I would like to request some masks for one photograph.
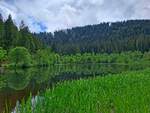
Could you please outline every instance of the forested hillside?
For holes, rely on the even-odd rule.
[[[34,52],[40,48],[42,47],[42,45],[39,39],[35,38],[32,33],[31,34],[27,26],[26,27],[23,21],[22,21],[19,28],[17,28],[17,27],[14,23],[12,19],[11,15],[9,15],[8,19],[4,21],[3,17],[0,14],[0,47],[4,48],[2,49],[10,50],[10,49],[15,47],[20,46],[27,48],[30,52]]]
[[[111,23],[103,23],[96,25],[91,25],[83,27],[78,27],[70,29],[57,31],[53,33],[55,34],[49,33],[43,33],[35,34],[35,36],[39,37],[41,40],[49,46],[56,52],[63,54],[86,53],[84,52],[101,53],[123,52],[126,51],[140,51],[142,52],[149,51],[150,47],[150,20],[131,20],[127,21]]]
[[[35,34],[31,33],[26,25],[22,21],[19,28],[15,25],[10,14],[7,20],[3,20],[2,16],[0,16],[0,66],[11,67],[21,67],[42,66],[46,66],[54,64],[70,64],[77,63],[75,64],[86,63],[117,63],[134,64],[138,63],[145,64],[149,64],[150,46],[150,20],[135,20],[123,22],[111,23],[104,23],[97,25],[91,25],[83,27],[78,27],[70,29],[58,31],[54,32],[54,34],[50,33],[43,33]]]

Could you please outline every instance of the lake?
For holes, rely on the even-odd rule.
[[[90,77],[101,76],[106,76],[110,74],[114,74],[119,73],[130,70],[137,70],[144,69],[144,66],[134,66],[114,64],[76,64],[73,65],[59,65],[51,66],[47,68],[31,68],[22,70],[20,69],[14,69],[4,70],[0,75],[0,113],[2,113],[5,109],[6,111],[6,104],[9,111],[12,111],[15,107],[17,102],[19,102],[24,99],[26,100],[30,95],[35,96],[39,93],[45,92],[44,91],[48,88],[50,88],[55,87],[56,83],[61,82],[65,80],[75,80],[83,78],[85,79]]]

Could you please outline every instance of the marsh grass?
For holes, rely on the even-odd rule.
[[[63,83],[58,83],[55,88],[51,89],[48,89],[44,94],[40,95],[35,104],[34,109],[31,101],[31,97],[26,103],[22,103],[21,107],[20,108],[21,113],[149,113],[150,111],[150,69],[147,69],[143,71],[125,72],[121,74],[111,75],[103,77],[89,78],[91,79],[83,80],[83,79],[75,81],[67,81]]]

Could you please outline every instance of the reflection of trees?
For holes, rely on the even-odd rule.
[[[43,83],[47,81],[52,77],[56,75],[56,73],[59,74],[59,73],[55,67],[52,67],[48,68],[32,68],[24,70],[19,69],[13,70],[7,70],[7,72],[2,76],[0,76],[0,89],[3,88],[10,88],[16,90],[21,90],[25,88],[30,84],[32,84],[29,82],[34,82],[34,85]]]
[[[6,79],[4,77],[3,78],[1,74],[0,76],[0,90],[5,87],[6,87]]]
[[[21,90],[25,88],[26,88],[30,81],[30,76],[31,76],[29,71],[27,70],[14,70],[11,74],[10,72],[7,79],[8,87],[16,90]]]
[[[15,90],[21,90],[25,88],[30,84],[35,85],[39,85],[47,82],[56,76],[62,76],[63,79],[67,79],[71,78],[71,75],[73,79],[74,78],[77,76],[79,77],[77,78],[86,77],[86,75],[90,76],[101,75],[106,75],[110,73],[118,73],[127,70],[131,69],[133,70],[135,69],[130,67],[132,66],[123,65],[107,64],[85,64],[79,65],[59,65],[51,66],[47,68],[32,68],[24,70],[8,70],[7,73],[4,74],[6,75],[0,76],[0,88],[3,88],[8,87]],[[64,78],[63,77],[64,75]]]
[[[52,71],[48,69],[51,69],[49,68],[40,68],[38,69],[33,69],[32,74],[32,79],[36,81],[37,84],[40,84],[46,81],[51,78],[52,74],[51,76]]]

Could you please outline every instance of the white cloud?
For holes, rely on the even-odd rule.
[[[29,27],[31,31],[36,32],[43,30],[44,26],[46,27],[46,31],[52,31],[60,29],[70,28],[76,26],[80,26],[90,24],[96,24],[105,21],[114,21],[130,19],[149,19],[150,17],[149,13],[150,11],[150,4],[149,0],[128,0],[130,1],[124,0],[0,0],[0,13],[2,13],[5,18],[10,14],[11,14],[16,23],[19,24],[21,20],[24,20],[25,22]]]

